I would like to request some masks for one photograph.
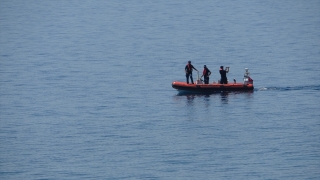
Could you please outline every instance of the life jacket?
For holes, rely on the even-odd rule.
[[[203,75],[206,75],[207,74],[207,70],[208,69],[204,68],[203,73]]]
[[[188,63],[186,66],[187,66],[187,70],[188,72],[192,72],[192,65]]]
[[[210,72],[211,74],[211,72],[208,68],[204,68],[203,72],[203,76],[204,75],[208,76]]]

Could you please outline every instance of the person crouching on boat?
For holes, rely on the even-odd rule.
[[[189,84],[189,78],[190,76],[191,83],[194,84],[193,81],[192,72],[194,68],[197,72],[198,71],[191,63],[191,61],[188,61],[188,63],[185,67],[185,71],[186,75],[187,84]]]
[[[226,74],[227,73],[229,72],[229,68],[227,66],[225,70],[224,71],[223,66],[220,66],[220,70],[219,71],[221,75],[220,85],[221,84],[228,84],[228,82]]]
[[[209,76],[211,75],[211,71],[208,69],[206,65],[204,65],[204,68],[203,73],[201,77],[201,78],[204,77],[204,82],[205,84],[209,84]]]

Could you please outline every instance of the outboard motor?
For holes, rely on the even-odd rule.
[[[250,78],[250,74],[247,67],[246,69],[245,67],[244,79],[244,83],[245,85],[249,84],[253,84],[253,79]]]

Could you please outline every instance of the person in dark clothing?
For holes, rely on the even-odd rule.
[[[220,66],[220,70],[219,71],[221,75],[220,85],[221,84],[228,84],[228,82],[226,74],[227,73],[229,72],[229,68],[227,67],[225,71],[223,68],[223,66]]]
[[[204,67],[203,73],[201,77],[204,77],[204,82],[205,84],[209,84],[209,77],[211,74],[211,72],[206,66],[205,64]]]
[[[188,61],[188,63],[185,67],[185,71],[186,75],[187,84],[189,84],[189,78],[190,76],[191,83],[194,84],[193,82],[192,73],[192,72],[194,68],[197,72],[198,71],[191,63],[191,61]]]

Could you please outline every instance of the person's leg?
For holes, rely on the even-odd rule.
[[[192,74],[190,74],[191,83],[194,84]]]
[[[187,72],[186,77],[187,84],[189,84],[189,74]]]
[[[224,79],[224,84],[228,84],[228,83],[227,79]]]

